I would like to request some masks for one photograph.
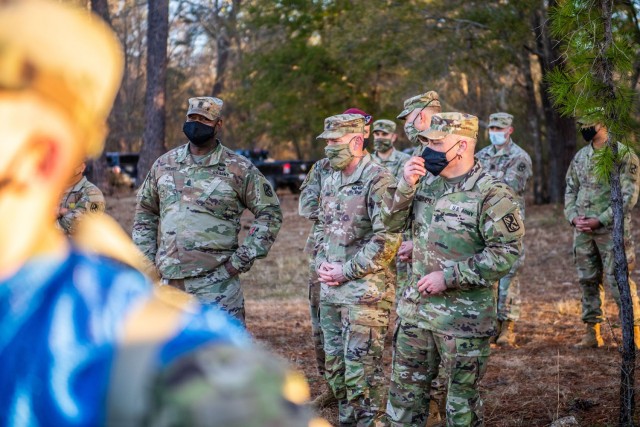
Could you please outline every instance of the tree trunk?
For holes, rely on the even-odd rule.
[[[542,0],[543,5],[536,13],[534,30],[536,34],[536,40],[543,76],[541,93],[544,114],[546,121],[546,140],[549,168],[548,180],[549,202],[554,203],[560,203],[564,202],[565,174],[576,150],[576,136],[575,123],[572,118],[561,117],[554,108],[548,93],[548,84],[545,77],[553,69],[564,66],[564,62],[557,47],[559,45],[556,41],[551,39],[547,25],[547,10],[555,6],[556,0],[549,0],[549,4],[546,8]]]
[[[147,86],[145,96],[145,126],[143,134],[143,140],[138,163],[138,171],[137,180],[139,184],[143,181],[156,159],[165,152],[164,142],[165,136],[165,93],[167,58],[167,43],[169,23],[168,18],[169,0],[148,0],[147,60]]]
[[[527,96],[528,120],[529,128],[533,141],[534,152],[533,159],[533,182],[534,204],[538,205],[548,203],[547,183],[545,177],[543,150],[540,132],[540,123],[539,119],[540,113],[537,100],[535,94],[535,82],[532,75],[530,54],[527,50],[522,53],[522,68],[525,78],[525,85]]]
[[[613,213],[613,247],[615,267],[615,276],[620,296],[620,315],[622,327],[623,344],[621,370],[620,397],[619,426],[633,426],[634,406],[635,349],[633,323],[633,309],[629,285],[629,274],[624,241],[624,213],[623,198],[620,179],[620,172],[622,168],[622,163],[618,156],[617,135],[610,134],[607,143],[614,155],[615,163],[610,175],[611,197],[611,202]],[[605,96],[613,101],[617,98],[615,89],[613,64],[607,54],[613,43],[611,20],[613,5],[613,0],[601,0],[600,5],[602,18],[604,25],[604,38],[599,47],[599,54],[596,58],[594,66],[596,78],[604,83],[606,90]],[[616,112],[607,112],[609,121],[614,124],[618,119]]]
[[[107,186],[107,165],[106,150],[103,150],[99,158],[90,160],[88,170],[90,171],[87,175],[87,179],[92,182],[100,188],[104,190]],[[110,26],[112,26],[109,11],[108,0],[91,0],[90,4],[92,12],[93,12],[99,16]],[[115,112],[112,111],[108,121],[111,127],[113,127],[112,118]],[[114,110],[117,108],[114,105]],[[117,99],[115,104],[117,106]]]

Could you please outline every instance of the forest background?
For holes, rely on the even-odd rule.
[[[546,77],[552,69],[565,67],[560,41],[553,39],[549,31],[549,11],[557,4],[557,0],[497,0],[475,1],[445,0],[66,0],[94,10],[112,25],[125,48],[126,68],[123,83],[109,121],[111,130],[105,151],[144,152],[138,174],[143,178],[156,156],[186,141],[181,131],[189,96],[217,96],[225,101],[222,143],[232,148],[267,149],[275,159],[315,159],[323,157],[323,146],[314,139],[321,131],[324,118],[356,106],[379,118],[396,119],[405,98],[434,89],[439,93],[445,111],[462,111],[479,116],[481,126],[480,147],[488,143],[486,124],[490,113],[503,110],[514,115],[515,141],[529,152],[533,160],[532,201],[537,204],[563,202],[564,175],[575,152],[585,143],[577,138],[575,118],[560,116],[553,107],[547,89]],[[640,0],[614,1],[613,30],[616,37],[626,38],[637,54],[628,80],[637,95],[640,78]],[[409,146],[398,120],[399,148]]]

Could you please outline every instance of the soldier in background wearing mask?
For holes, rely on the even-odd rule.
[[[398,150],[393,146],[397,139],[396,128],[396,124],[390,120],[381,119],[373,122],[373,133],[374,137],[372,159],[375,162],[385,167],[397,180],[402,176],[404,164],[411,156]]]
[[[620,298],[614,272],[613,245],[612,229],[613,225],[613,216],[609,183],[599,179],[594,171],[596,162],[595,157],[597,152],[605,148],[609,135],[606,127],[585,116],[579,120],[582,136],[589,144],[577,152],[570,165],[566,177],[565,202],[564,216],[574,228],[573,252],[580,285],[582,289],[582,320],[586,326],[585,334],[580,342],[575,345],[576,348],[596,348],[604,345],[599,326],[604,319],[602,306],[604,298],[604,283],[607,284],[616,303],[620,305]],[[639,163],[638,156],[632,151],[628,151],[622,158],[623,165],[620,174],[624,213],[625,249],[630,271],[633,271],[635,263],[635,250],[631,232],[630,214],[637,202],[639,189],[638,168]],[[628,277],[634,316],[634,336],[636,349],[640,348],[640,309],[636,283]],[[623,153],[623,146],[619,143],[619,151]]]
[[[365,118],[355,114],[342,114],[326,118],[323,133],[317,137],[328,142],[325,151],[333,172],[325,179],[322,187],[316,232],[316,266],[321,283],[320,306],[320,321],[324,338],[326,378],[339,402],[340,425],[369,426],[377,415],[384,400],[386,385],[383,373],[382,356],[394,293],[393,285],[388,279],[388,269],[400,242],[400,235],[386,230],[380,219],[382,196],[386,188],[394,183],[394,179],[387,170],[371,161],[371,156],[363,149]]]
[[[250,161],[223,146],[216,136],[222,124],[220,113],[223,103],[221,99],[210,97],[190,98],[187,117],[183,130],[189,142],[161,156],[154,164],[139,191],[133,228],[133,240],[143,253],[155,264],[164,283],[196,296],[201,303],[215,305],[245,323],[244,298],[238,275],[249,270],[255,260],[266,256],[281,227],[282,213],[277,196],[267,180]],[[240,217],[246,208],[256,216],[243,243],[239,246]]]
[[[512,140],[511,136],[514,131],[513,124],[513,116],[507,113],[499,112],[490,115],[489,124],[489,134],[491,145],[479,151],[476,156],[485,171],[496,179],[509,185],[517,196],[517,201],[521,211],[521,216],[524,222],[525,216],[525,205],[524,194],[528,180],[532,174],[532,164],[530,156]],[[522,254],[507,275],[500,279],[498,283],[498,302],[497,306],[498,330],[497,344],[515,346],[514,323],[520,318],[520,283],[518,272],[524,263],[525,255],[523,246]]]

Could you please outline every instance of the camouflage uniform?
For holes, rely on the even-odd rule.
[[[372,154],[372,160],[386,168],[398,181],[404,173],[404,164],[412,157],[392,147],[392,154],[386,159],[382,159],[375,150]],[[404,286],[408,282],[411,267],[409,263],[403,262],[396,258],[395,266],[396,268],[396,301],[397,301]],[[377,120],[373,125],[373,131],[382,131],[391,134],[395,134],[396,130],[396,124],[391,120]],[[410,240],[410,233],[403,233],[403,241]]]
[[[525,220],[525,205],[524,194],[528,180],[532,174],[532,164],[530,156],[512,140],[501,147],[491,145],[479,151],[476,156],[485,171],[496,179],[509,185],[516,194],[516,199],[521,211],[521,218]],[[511,320],[516,322],[520,316],[520,283],[518,271],[523,265],[525,257],[524,246],[521,255],[508,274],[499,280],[498,287],[497,313],[499,321]],[[513,116],[505,113],[495,113],[490,116],[490,127],[506,128],[512,125]]]
[[[244,299],[238,275],[231,277],[224,263],[229,262],[240,273],[248,271],[255,260],[266,256],[281,226],[282,214],[277,196],[264,176],[245,158],[226,148],[218,141],[216,148],[198,163],[190,154],[189,144],[183,145],[161,156],[154,164],[138,193],[136,211],[133,228],[133,240],[145,255],[155,263],[163,280],[194,295],[204,304],[214,304],[244,322]],[[255,219],[243,244],[239,246],[240,217],[247,207],[254,214]]]
[[[411,216],[414,245],[412,285],[406,288],[397,309],[400,320],[394,335],[394,358],[387,410],[387,423],[396,426],[423,426],[428,416],[430,386],[438,371],[438,364],[442,363],[448,378],[447,421],[448,426],[482,425],[482,403],[476,386],[484,374],[490,352],[489,337],[495,333],[496,308],[493,287],[496,281],[509,270],[519,255],[524,228],[513,193],[508,186],[495,180],[483,171],[478,162],[455,184],[439,176],[427,175],[413,188],[403,179],[390,188],[385,196],[382,214],[383,221],[390,231],[402,229]],[[470,136],[477,134],[477,118],[456,113],[441,113],[433,117],[430,130],[423,133],[427,135],[434,130]],[[447,290],[440,294],[426,297],[419,292],[416,284],[418,279],[434,271],[443,271]]]
[[[100,213],[105,211],[105,200],[103,195],[99,188],[87,180],[86,177],[82,177],[80,181],[65,191],[60,201],[59,208],[63,208],[68,209],[66,213],[59,216],[56,223],[61,227],[65,234],[71,234],[75,231],[77,224],[81,216],[87,213]]]
[[[346,281],[335,287],[321,283],[320,317],[326,356],[326,378],[339,402],[340,425],[370,426],[384,401],[385,389],[382,361],[382,355],[389,318],[389,310],[393,302],[394,290],[388,271],[389,265],[397,250],[400,240],[399,234],[387,232],[380,220],[380,212],[382,196],[386,188],[395,181],[385,169],[371,161],[370,155],[365,154],[352,174],[347,176],[341,171],[334,171],[323,182],[316,234],[316,264],[318,268],[325,262],[342,264]],[[340,115],[329,118],[325,121],[325,132],[320,137],[331,138],[326,134],[344,125],[346,129],[349,122]]]
[[[608,286],[615,301],[619,305],[619,293],[614,274],[615,268],[613,256],[613,240],[612,236],[613,218],[610,196],[610,185],[598,179],[594,170],[594,147],[590,144],[577,152],[571,163],[566,176],[565,205],[565,217],[571,223],[577,216],[596,217],[603,226],[590,233],[574,230],[574,260],[577,268],[579,281],[582,291],[582,320],[586,323],[601,323],[604,318],[602,307],[604,296],[603,280]],[[635,262],[635,250],[631,232],[630,214],[638,199],[638,156],[632,151],[623,158],[623,165],[620,175],[624,208],[625,250],[629,267],[629,271],[633,271]],[[640,311],[636,283],[629,277],[629,284],[632,300],[635,326],[640,326]],[[622,151],[624,146],[620,143],[617,148]]]
[[[309,271],[308,294],[313,341],[316,358],[317,368],[320,375],[324,376],[325,368],[325,358],[323,334],[320,325],[320,283],[315,264],[315,239],[319,210],[320,195],[323,183],[332,172],[328,158],[323,158],[315,163],[309,172],[302,185],[299,201],[299,213],[300,215],[313,221],[309,235],[306,242],[305,251],[309,256]]]

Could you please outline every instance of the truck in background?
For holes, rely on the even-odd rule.
[[[300,193],[300,187],[305,178],[315,161],[291,160],[276,160],[268,158],[268,150],[255,150],[239,149],[234,152],[248,158],[262,173],[276,191],[279,189],[287,189],[295,194]]]

